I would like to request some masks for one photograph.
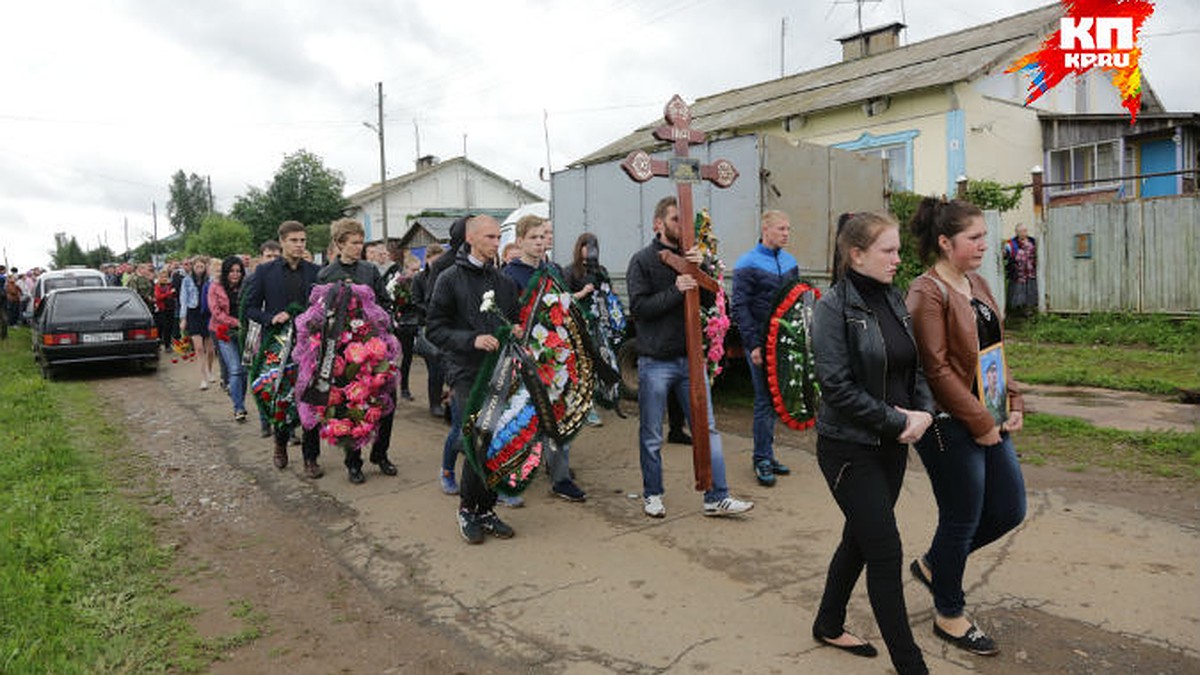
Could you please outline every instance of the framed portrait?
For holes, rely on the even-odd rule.
[[[999,342],[979,352],[977,371],[978,395],[980,400],[994,418],[997,425],[1001,425],[1008,419],[1009,413],[1005,361],[1003,342]]]

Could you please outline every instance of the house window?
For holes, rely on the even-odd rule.
[[[920,133],[916,131],[909,131],[877,136],[864,132],[857,140],[835,144],[832,147],[850,151],[866,156],[881,157],[888,160],[889,190],[894,191],[912,190],[913,182],[913,139]]]
[[[888,161],[888,169],[889,189],[894,192],[896,191],[911,190],[912,187],[907,177],[909,163],[908,158],[909,154],[907,145],[898,145],[886,146],[878,149],[879,154]]]
[[[1082,190],[1113,189],[1118,186],[1116,180],[1120,175],[1119,161],[1116,141],[1101,143],[1051,151],[1049,164],[1051,173],[1049,182],[1058,183],[1071,183],[1071,185],[1057,186],[1053,188],[1053,192],[1059,193]]]

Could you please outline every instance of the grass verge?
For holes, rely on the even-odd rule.
[[[108,472],[104,453],[128,446],[122,428],[107,421],[98,400],[85,382],[44,382],[30,356],[27,330],[14,330],[0,346],[0,484],[6,486],[0,493],[0,673],[34,673],[195,671],[212,661],[191,647],[199,641],[188,620],[193,611],[174,600],[163,579],[173,557],[171,550],[156,543],[152,521],[128,491],[146,487],[122,483],[119,471]]]
[[[1096,427],[1087,422],[1073,418],[1036,413],[1025,416],[1025,426],[1016,441],[1024,462],[1035,464],[1051,463],[1058,466],[1083,470],[1092,467],[1135,472],[1159,476],[1200,479],[1200,432],[1187,433],[1163,431],[1130,432]]]
[[[1030,342],[1015,338],[1007,343],[1009,365],[1016,380],[1033,384],[1046,384],[1076,386],[1090,386],[1158,394],[1175,394],[1180,389],[1200,389],[1200,350],[1185,352],[1167,352],[1129,347],[1107,346],[1089,346]]]
[[[1038,315],[1025,320],[1011,319],[1008,327],[1009,363],[1017,379],[1028,383],[1097,387],[1160,394],[1174,394],[1180,389],[1200,390],[1200,318],[1181,319],[1160,315],[1142,315],[1111,313],[1072,316]]]

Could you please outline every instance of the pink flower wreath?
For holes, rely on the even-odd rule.
[[[322,329],[325,319],[325,297],[336,284],[314,286],[309,299],[309,308],[296,319],[297,340],[292,354],[299,367],[296,385],[299,417],[303,426],[308,430],[320,425],[320,436],[331,444],[350,450],[359,450],[374,440],[379,421],[395,408],[396,360],[400,351],[399,342],[390,330],[390,317],[376,303],[371,288],[352,284],[345,325],[338,339],[328,403],[321,407],[301,401],[301,394],[313,385],[318,367]]]

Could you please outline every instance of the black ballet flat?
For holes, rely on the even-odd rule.
[[[878,653],[875,647],[865,640],[861,644],[851,645],[838,645],[829,640],[835,639],[822,636],[814,625],[812,633],[815,640],[825,646],[833,647],[856,656],[870,658],[876,657]]]
[[[931,581],[925,574],[920,564],[919,560],[914,559],[910,566],[910,570],[914,578],[924,586],[932,595],[933,591]]]
[[[982,656],[993,656],[999,653],[999,649],[995,642],[972,623],[964,635],[960,636],[953,636],[943,629],[935,622],[933,631],[936,636],[965,651]]]

